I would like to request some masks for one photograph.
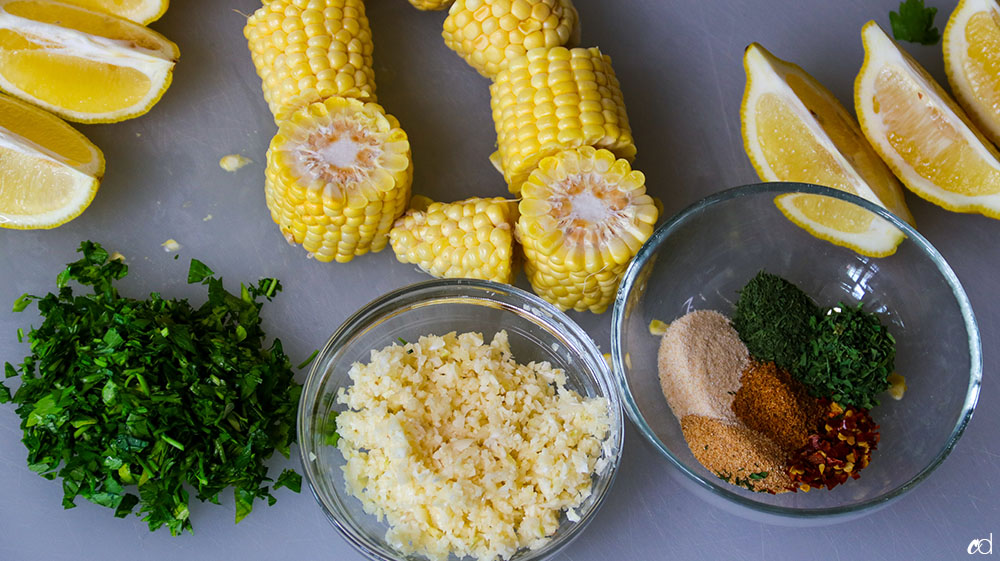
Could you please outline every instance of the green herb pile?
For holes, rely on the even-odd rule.
[[[294,422],[301,386],[294,381],[290,363],[277,339],[267,348],[259,314],[262,304],[282,288],[276,279],[264,279],[255,285],[242,286],[241,295],[229,294],[207,266],[192,259],[187,282],[207,284],[208,301],[196,309],[185,300],[166,300],[155,292],[145,301],[120,296],[113,283],[127,275],[127,265],[110,257],[100,245],[87,241],[79,249],[84,258],[67,266],[57,277],[58,294],[21,296],[13,309],[20,312],[35,301],[45,321],[29,333],[31,352],[19,369],[4,363],[6,378],[20,376],[21,384],[14,395],[0,383],[0,402],[16,402],[30,469],[48,479],[62,478],[64,508],[72,508],[77,495],[113,510],[118,518],[135,511],[154,530],[166,525],[173,535],[194,530],[189,518],[187,486],[194,489],[197,499],[218,504],[221,491],[233,487],[237,523],[252,510],[255,498],[275,502],[267,483],[300,491],[301,475],[287,469],[273,482],[263,462],[277,450],[287,457],[295,437]],[[92,294],[74,295],[68,281],[92,288]]]
[[[890,387],[887,378],[894,368],[895,340],[875,315],[863,311],[859,303],[855,308],[840,304],[819,318],[811,319],[815,336],[805,351],[795,374],[810,390],[813,395],[827,397],[838,403],[869,409],[879,403],[877,395]]]
[[[732,319],[733,325],[746,345],[750,354],[760,361],[773,362],[780,368],[790,372],[798,362],[813,335],[811,319],[819,315],[820,310],[802,290],[782,277],[761,271],[741,289]]]
[[[805,385],[812,396],[829,398],[841,404],[868,409],[879,404],[878,395],[889,387],[888,376],[894,369],[895,341],[876,314],[863,311],[860,302],[855,308],[843,305],[825,309],[818,308],[808,296],[792,283],[778,276],[761,271],[741,289],[733,317],[733,325],[753,358],[765,362],[773,362]]]

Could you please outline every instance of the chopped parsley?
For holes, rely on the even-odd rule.
[[[12,401],[17,405],[29,469],[48,479],[62,478],[64,508],[73,508],[77,496],[109,508],[122,519],[134,511],[154,530],[166,526],[173,535],[193,530],[189,509],[189,488],[197,499],[218,504],[221,491],[233,488],[237,522],[251,512],[255,498],[274,504],[265,460],[276,450],[287,457],[295,435],[295,416],[300,389],[278,338],[267,348],[259,314],[263,303],[282,289],[277,279],[265,279],[242,287],[239,296],[226,291],[220,278],[205,264],[192,259],[187,282],[207,285],[207,302],[196,308],[184,300],[164,299],[157,292],[142,300],[121,296],[114,283],[128,275],[126,263],[110,258],[101,245],[87,241],[78,248],[82,256],[57,276],[57,293],[17,298],[13,311],[22,311],[35,302],[43,318],[41,326],[27,333],[32,349],[19,368],[4,363],[5,378],[20,377],[20,386],[14,394],[0,383],[0,402]],[[286,487],[298,493],[302,476],[286,469],[274,481],[273,488]],[[89,294],[74,294],[70,281],[91,289]]]

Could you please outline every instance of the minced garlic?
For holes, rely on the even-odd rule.
[[[499,331],[488,345],[479,333],[421,337],[417,343],[396,344],[371,353],[369,364],[354,363],[349,373],[354,385],[338,393],[337,401],[349,408],[338,416],[339,448],[346,460],[343,470],[348,491],[362,501],[365,511],[389,522],[386,540],[403,553],[419,553],[435,561],[448,559],[449,554],[487,560],[510,557],[521,548],[538,549],[557,529],[562,511],[571,521],[580,519],[575,510],[591,494],[592,474],[604,471],[610,463],[602,454],[602,443],[609,432],[608,401],[603,398],[587,398],[565,387],[566,375],[546,362],[523,365],[514,361],[505,331]]]
[[[228,172],[234,172],[253,162],[249,159],[239,154],[231,154],[224,156],[220,159],[219,164],[222,169]]]
[[[178,251],[183,247],[177,241],[171,238],[162,243],[160,247],[163,247],[164,251],[169,253]]]

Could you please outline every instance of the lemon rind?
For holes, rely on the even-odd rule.
[[[970,118],[983,134],[996,144],[1000,145],[1000,117],[989,110],[989,104],[977,97],[965,72],[962,60],[969,47],[965,34],[967,23],[974,15],[992,10],[1000,15],[1000,6],[991,0],[961,0],[952,13],[947,23],[943,36],[944,69],[953,93]]]
[[[72,208],[72,212],[60,212],[54,211],[40,215],[20,215],[0,213],[0,228],[18,230],[52,229],[63,225],[80,216],[90,205],[95,197],[99,187],[100,180],[96,178],[87,178],[81,174],[81,179],[89,179],[89,184],[84,188],[76,190],[86,195],[74,199],[72,203],[63,208]]]
[[[839,246],[847,248],[866,256],[878,258],[891,256],[906,237],[902,231],[883,218],[876,215],[873,216],[869,229],[864,232],[852,233],[830,228],[803,215],[794,204],[794,199],[799,197],[820,196],[800,193],[789,193],[775,197],[775,204],[785,217],[814,236]]]
[[[957,127],[965,137],[974,141],[969,144],[980,152],[984,160],[991,161],[1000,169],[1000,163],[990,154],[986,140],[960,115],[953,110],[952,105],[940,97],[933,86],[926,83],[920,71],[914,68],[915,62],[908,58],[903,52],[874,21],[870,21],[862,28],[862,37],[865,48],[864,61],[856,79],[854,88],[856,113],[862,130],[872,146],[890,168],[909,190],[921,197],[950,211],[966,213],[978,213],[994,218],[1000,218],[1000,193],[971,196],[958,194],[945,190],[920,175],[893,150],[887,148],[881,140],[885,138],[885,131],[877,119],[869,120],[869,114],[874,114],[872,103],[873,82],[876,76],[870,69],[883,58],[889,57],[924,89],[924,93],[945,113],[952,116],[955,124],[961,123],[965,127]],[[883,48],[873,56],[874,49],[869,41],[882,42]]]

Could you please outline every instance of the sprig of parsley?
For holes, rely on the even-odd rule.
[[[127,275],[127,264],[111,258],[99,244],[87,241],[77,250],[84,256],[57,275],[57,292],[41,297],[26,295],[16,300],[13,311],[22,311],[34,301],[45,321],[29,333],[31,353],[18,369],[5,362],[5,378],[20,376],[21,384],[14,395],[0,383],[0,402],[13,401],[18,407],[29,469],[48,479],[62,478],[64,508],[72,508],[78,496],[114,510],[115,517],[124,517],[134,511],[154,530],[166,526],[173,535],[194,530],[190,520],[188,487],[198,499],[218,504],[221,491],[233,487],[237,523],[252,510],[255,498],[274,503],[264,462],[276,450],[287,457],[295,435],[294,424],[300,389],[278,338],[267,348],[259,314],[264,299],[270,300],[282,287],[275,278],[242,287],[239,295],[230,294],[208,266],[194,259],[191,263],[187,282],[207,285],[208,301],[196,309],[185,300],[163,299],[157,292],[142,300],[120,296],[114,283]],[[301,475],[285,469],[272,486],[300,491]],[[75,295],[69,281],[91,288],[91,294]]]
[[[937,11],[937,7],[926,7],[923,0],[905,0],[900,3],[899,12],[890,11],[889,16],[893,34],[895,39],[927,45],[935,45],[940,39],[940,32],[934,25],[934,21]]]

